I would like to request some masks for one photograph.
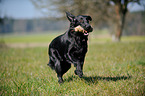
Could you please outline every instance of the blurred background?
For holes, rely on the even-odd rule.
[[[10,94],[13,96],[56,96],[60,95],[65,96],[76,96],[80,95],[85,96],[145,96],[145,0],[0,0],[0,96],[9,96]],[[84,77],[80,79],[79,77],[74,75],[74,70],[76,69],[72,64],[72,68],[64,75],[64,79],[65,83],[60,85],[58,83],[56,73],[47,67],[48,61],[48,47],[50,42],[57,36],[63,33],[68,30],[69,26],[69,22],[66,17],[66,10],[76,16],[79,15],[90,15],[92,18],[91,24],[94,29],[89,35],[88,50],[85,60],[84,73]]]
[[[69,22],[66,17],[65,13],[66,11],[70,12],[74,15],[90,15],[93,19],[91,23],[94,29],[94,33],[99,34],[105,33],[108,34],[113,41],[119,41],[121,40],[121,36],[140,35],[145,35],[145,0],[0,0],[0,33],[2,37],[6,34],[14,34],[41,33],[39,34],[46,33],[62,33],[67,30],[69,26]]]

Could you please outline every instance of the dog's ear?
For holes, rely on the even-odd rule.
[[[74,21],[75,17],[75,16],[68,12],[66,12],[66,15],[68,19],[70,22]]]
[[[91,16],[87,16],[87,20],[93,21],[92,20]]]

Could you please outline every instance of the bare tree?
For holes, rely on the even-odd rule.
[[[49,0],[49,2],[46,0],[31,0],[36,7],[36,8],[40,9],[43,13],[53,17],[57,17],[61,18],[61,19],[65,17],[65,11],[68,11],[75,15],[86,14],[91,15],[93,19],[94,24],[99,24],[105,21],[109,21],[110,20],[109,17],[110,17],[114,18],[110,15],[112,15],[112,11],[114,10],[110,9],[113,7],[109,4],[108,0]],[[52,15],[50,11],[50,10],[53,11],[54,14]]]
[[[125,18],[128,11],[127,7],[130,2],[135,2],[139,3],[140,0],[111,0],[109,1],[113,1],[115,5],[116,19],[116,28],[115,37],[115,41],[120,41],[122,34],[125,23]]]
[[[113,41],[120,41],[122,34],[125,22],[125,18],[128,11],[127,7],[129,3],[133,2],[137,2],[139,4],[141,0],[49,0],[51,1],[45,0],[31,0],[37,8],[41,9],[42,11],[45,10],[48,15],[48,10],[52,10],[56,12],[54,15],[53,13],[53,17],[57,17],[61,18],[65,17],[65,11],[68,11],[74,14],[74,15],[83,14],[87,14],[91,15],[95,24],[101,24],[113,22],[116,27],[115,34],[115,40]],[[58,17],[57,14],[58,13],[59,13]],[[117,15],[112,15],[115,14]]]

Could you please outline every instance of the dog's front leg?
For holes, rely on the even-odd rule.
[[[80,78],[83,77],[83,63],[85,62],[80,62],[82,63],[77,63],[76,66],[75,74],[79,76]]]

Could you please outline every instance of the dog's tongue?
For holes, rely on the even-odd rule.
[[[88,32],[84,30],[84,35],[89,35],[89,33],[86,33]]]

